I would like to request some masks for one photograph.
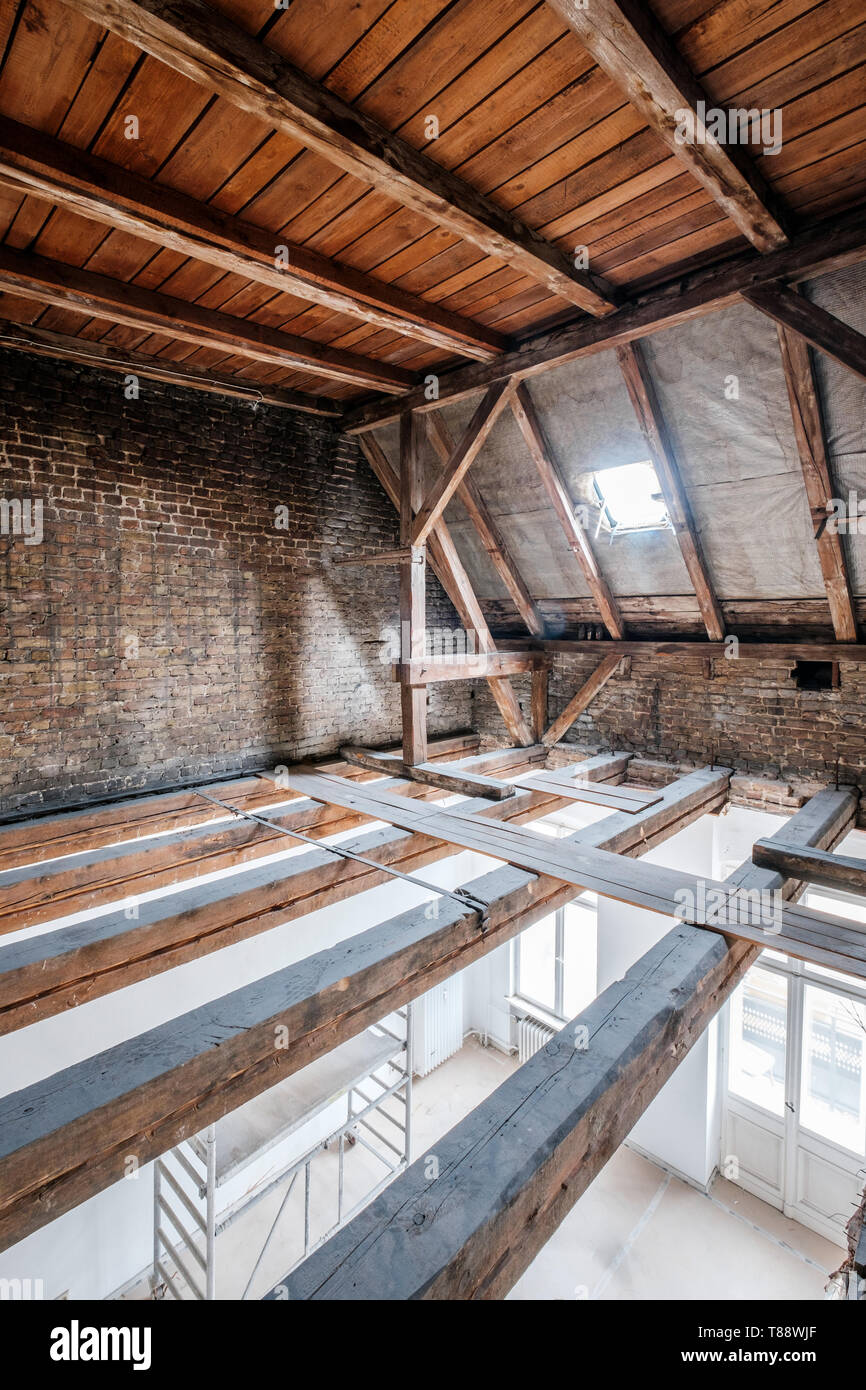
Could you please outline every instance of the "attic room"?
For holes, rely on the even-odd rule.
[[[671,1310],[656,1365],[691,1355],[712,1316],[742,1359],[815,1359],[793,1322],[820,1338],[837,1305],[866,1299],[866,134],[863,0],[0,0],[0,1289],[56,1360],[124,1360],[150,1370],[188,1334],[174,1303],[243,1303],[358,1301],[586,1302]]]

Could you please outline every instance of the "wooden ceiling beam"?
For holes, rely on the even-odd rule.
[[[745,300],[780,325],[798,334],[837,362],[862,378],[866,378],[866,336],[786,285],[780,284],[758,286],[742,294]]]
[[[640,344],[630,343],[617,348],[617,357],[641,430],[649,449],[673,530],[697,598],[710,641],[721,641],[725,633],[724,620],[712,583],[670,438]]]
[[[397,418],[404,408],[432,411],[485,389],[494,381],[513,376],[521,382],[549,370],[733,305],[751,291],[782,279],[800,281],[854,264],[866,258],[866,208],[862,205],[822,223],[791,239],[790,245],[762,255],[749,251],[700,269],[678,274],[639,300],[598,321],[585,320],[530,336],[517,348],[488,363],[473,363],[439,375],[437,400],[430,402],[422,385],[415,388],[403,401],[376,399],[348,411],[343,428],[350,433],[361,433]]]
[[[249,319],[239,318],[127,282],[0,245],[0,288],[14,295],[146,331],[293,370],[308,371],[322,377],[402,393],[415,378],[404,369],[271,328]]]
[[[448,460],[444,469],[435,480],[417,512],[412,529],[411,543],[418,546],[424,543],[485,443],[509,399],[509,382],[494,382],[487,390]]]
[[[828,526],[830,502],[836,495],[830,473],[817,387],[808,344],[802,336],[779,323],[777,329],[791,411],[807,497],[816,538],[816,546],[836,638],[841,642],[856,642],[858,635],[854,603],[842,536]]]
[[[391,198],[536,280],[553,294],[595,315],[607,314],[615,305],[614,292],[596,275],[576,268],[569,256],[463,180],[312,79],[201,0],[63,0],[73,9],[243,110],[298,141],[323,158]]]
[[[457,490],[457,495],[465,509],[482,545],[515,604],[518,612],[532,636],[543,636],[545,629],[543,619],[513,558],[501,529],[489,509],[474,479],[469,475],[465,475]],[[439,412],[428,412],[421,416],[429,439],[441,463],[447,464],[454,451],[455,444],[444,418]]]
[[[188,196],[16,122],[0,116],[0,182],[21,193],[33,195],[82,216],[249,279],[426,343],[450,352],[487,361],[507,347],[507,339],[494,331],[317,253]]]
[[[785,221],[775,196],[758,173],[738,130],[733,139],[722,142],[708,134],[702,114],[715,106],[644,0],[547,0],[550,5],[654,131],[750,242],[761,251],[770,251],[786,243]]]
[[[625,628],[616,600],[599,567],[586,532],[578,520],[563,478],[556,464],[527,385],[522,382],[511,395],[511,403],[513,414],[562,528],[567,543],[580,567],[609,635],[614,638],[624,638]]]
[[[552,746],[563,738],[575,721],[587,708],[614,673],[619,665],[622,658],[614,653],[604,657],[589,677],[575,694],[557,719],[553,722],[542,736],[542,742],[547,746]]]
[[[243,377],[235,377],[209,369],[190,367],[183,363],[154,357],[132,350],[119,348],[111,344],[55,333],[41,328],[0,319],[0,346],[28,352],[36,355],[141,377],[179,386],[249,401],[255,406],[259,404],[298,410],[338,420],[343,413],[339,402]]]

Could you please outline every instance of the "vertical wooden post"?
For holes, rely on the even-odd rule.
[[[424,498],[419,455],[420,431],[416,415],[409,411],[400,416],[400,545],[411,547],[409,558],[400,563],[401,660],[405,662],[424,657],[426,642],[426,544],[411,546],[411,539],[414,517]],[[410,767],[427,760],[426,706],[426,687],[401,684],[403,759]]]
[[[533,667],[531,679],[531,718],[533,735],[536,742],[541,742],[547,726],[548,685],[549,669],[546,664],[539,663]]]

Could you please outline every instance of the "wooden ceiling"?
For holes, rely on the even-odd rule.
[[[292,0],[286,10],[267,0],[142,0],[0,0],[0,337],[25,337],[42,351],[110,354],[116,366],[151,359],[204,384],[256,383],[276,398],[324,409],[411,390],[429,371],[474,359],[487,362],[554,324],[590,324],[674,274],[753,248],[763,253],[866,198],[866,9],[862,0],[653,0],[652,8],[597,0],[598,17],[632,13],[639,51],[686,100],[782,110],[784,139],[778,154],[729,149],[718,168],[666,143],[664,111],[645,101],[570,0]],[[588,247],[589,269],[573,266],[577,246]]]

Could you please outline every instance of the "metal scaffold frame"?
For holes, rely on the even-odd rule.
[[[303,1252],[289,1269],[294,1270],[379,1194],[411,1162],[412,1049],[411,1004],[390,1016],[401,1020],[402,1037],[383,1023],[374,1025],[363,1035],[393,1046],[364,1077],[351,1079],[337,1092],[324,1094],[282,1134],[277,1132],[222,1169],[218,1161],[221,1121],[169,1150],[154,1162],[154,1232],[151,1283],[154,1298],[167,1293],[178,1300],[216,1300],[216,1238],[249,1209],[286,1182],[286,1190],[257,1255],[241,1297],[246,1300],[302,1172],[304,1181]],[[322,1109],[343,1098],[346,1102],[346,1116],[340,1125],[231,1206],[217,1220],[219,1188]],[[337,1145],[337,1220],[319,1235],[313,1237],[311,1204],[312,1166],[317,1158]],[[358,1143],[387,1169],[380,1180],[347,1210],[345,1203],[344,1182],[346,1148]],[[393,1127],[394,1134],[383,1133],[371,1120],[377,1114]],[[385,1105],[391,1098],[398,1103],[395,1115]],[[314,1063],[298,1076],[316,1068]]]

